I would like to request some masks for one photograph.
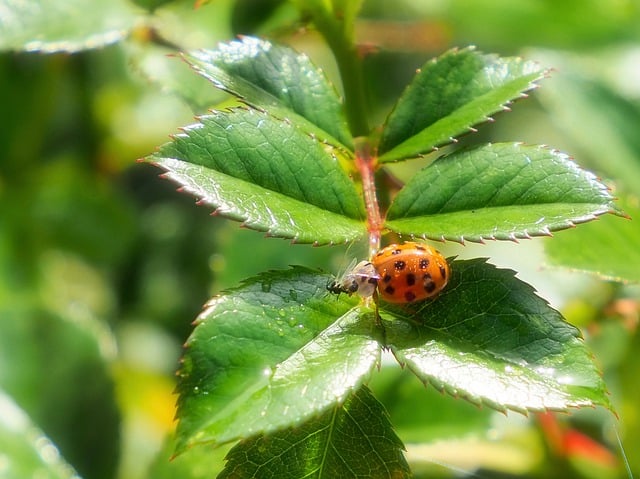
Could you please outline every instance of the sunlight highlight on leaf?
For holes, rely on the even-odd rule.
[[[469,241],[526,239],[534,236],[549,235],[554,231],[565,229],[594,219],[598,216],[607,213],[622,215],[607,187],[592,174],[579,168],[566,154],[540,146],[529,146],[516,143],[498,143],[461,151],[440,158],[416,174],[398,193],[388,211],[386,226],[396,233],[438,240]]]
[[[314,132],[320,137],[324,136],[323,131],[346,147],[352,147],[352,142],[341,102],[334,88],[328,81],[321,70],[314,66],[306,55],[298,53],[287,47],[273,44],[267,41],[251,37],[243,37],[236,41],[220,45],[216,50],[205,50],[182,54],[183,58],[201,75],[208,79],[217,87],[237,96],[249,104],[261,108],[268,108],[270,112],[292,120],[297,124],[304,118],[320,130]],[[301,118],[293,118],[297,114]]]
[[[341,167],[338,160],[342,150],[334,149],[298,129],[289,122],[273,117],[265,112],[251,109],[235,109],[211,114],[200,118],[201,123],[188,127],[170,143],[164,145],[147,160],[167,170],[169,176],[204,203],[213,207],[216,214],[240,221],[248,227],[265,232],[271,236],[290,238],[297,242],[321,244],[349,242],[364,236],[365,231],[363,202],[352,181]]]
[[[102,47],[121,40],[128,34],[138,19],[138,15],[130,4],[121,0],[100,1],[88,0],[3,0],[0,4],[0,49],[5,49],[47,53],[60,52],[73,52]]]
[[[204,443],[221,443],[297,425],[341,402],[367,379],[379,360],[380,345],[373,327],[372,312],[355,306],[354,298],[332,298],[326,290],[328,277],[302,268],[295,268],[290,270],[263,274],[248,281],[242,286],[214,299],[198,319],[196,329],[189,339],[180,373],[178,411],[177,453],[192,445]]]
[[[519,58],[505,58],[478,53],[473,47],[460,50],[452,50],[424,65],[399,99],[384,125],[379,147],[380,163],[398,161],[431,152],[438,147],[454,141],[456,137],[474,130],[472,126],[491,120],[491,115],[506,110],[511,102],[526,95],[545,74],[544,70],[534,62],[527,62]]]
[[[516,278],[513,271],[498,269],[481,259],[452,262],[453,274],[448,286],[436,299],[415,308],[413,313],[387,305],[383,306],[383,317],[392,321],[387,328],[387,338],[394,355],[424,382],[432,385],[437,389],[479,405],[486,405],[501,411],[512,410],[520,412],[554,410],[601,405],[610,408],[610,402],[601,376],[577,329],[566,322],[561,315],[536,294],[532,287]]]

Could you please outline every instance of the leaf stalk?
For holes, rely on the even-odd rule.
[[[374,148],[371,144],[370,139],[366,137],[355,138],[355,165],[360,175],[362,183],[363,194],[367,216],[367,227],[369,234],[369,256],[371,257],[380,249],[380,241],[383,222],[381,215],[376,193],[375,174],[377,163],[377,155]]]

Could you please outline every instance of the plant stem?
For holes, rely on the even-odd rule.
[[[340,73],[344,90],[347,119],[353,136],[357,137],[369,134],[369,127],[367,119],[366,101],[362,67],[362,60],[353,44],[345,48],[337,48],[332,46]]]
[[[380,246],[381,231],[383,226],[383,222],[381,216],[376,194],[375,175],[377,156],[372,149],[369,139],[365,137],[356,138],[355,147],[355,165],[359,173],[361,178],[366,211],[369,235],[369,256],[372,257],[378,250]]]
[[[343,86],[347,118],[353,137],[365,136],[369,134],[369,130],[362,64],[362,59],[347,29],[352,30],[352,25],[347,25],[324,12],[320,14],[315,11],[314,23],[327,42],[333,53],[337,64]]]
[[[377,154],[368,137],[370,133],[368,122],[367,105],[365,93],[362,60],[353,40],[353,25],[347,21],[340,14],[336,15],[319,3],[311,2],[310,6],[315,25],[324,37],[334,55],[341,77],[345,97],[344,101],[349,127],[354,138],[355,164],[361,178],[367,217],[369,236],[369,256],[372,257],[379,249],[383,222],[381,216],[376,194],[375,175],[377,164]]]

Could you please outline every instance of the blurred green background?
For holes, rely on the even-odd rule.
[[[124,24],[119,37],[97,48],[81,39],[76,53],[34,53],[11,27],[11,9],[18,9],[28,32],[30,12],[20,11],[17,2],[0,0],[0,130],[0,421],[0,478],[28,477],[37,469],[45,477],[73,477],[69,464],[84,478],[214,477],[225,451],[199,448],[169,463],[175,399],[172,391],[181,348],[201,307],[212,295],[259,271],[301,264],[336,272],[365,251],[364,246],[315,248],[272,239],[212,216],[148,165],[135,163],[208,108],[228,99],[169,54],[178,49],[210,48],[239,34],[265,35],[307,53],[339,87],[339,79],[328,48],[290,2],[275,0],[213,0],[195,9],[192,1],[139,0],[135,2],[72,0],[79,8],[62,29],[62,37],[82,25]],[[444,245],[445,253],[464,257],[489,256],[495,264],[516,270],[583,332],[604,372],[619,418],[600,410],[581,411],[556,421],[493,413],[425,389],[387,367],[371,385],[388,408],[418,477],[448,477],[475,473],[477,477],[628,477],[622,450],[636,476],[640,475],[640,340],[637,332],[639,308],[640,230],[636,222],[609,217],[549,239],[482,245]],[[567,152],[610,185],[632,218],[640,208],[640,3],[636,0],[365,0],[355,32],[364,53],[373,125],[380,125],[399,94],[423,62],[455,46],[477,45],[481,51],[523,56],[555,69],[539,90],[460,142],[515,141],[547,144]],[[606,280],[594,275],[588,259],[577,265],[561,245],[575,233],[576,248],[627,266],[626,282]],[[420,166],[419,161],[393,166],[398,177],[409,176]],[[46,0],[32,3],[46,11]]]

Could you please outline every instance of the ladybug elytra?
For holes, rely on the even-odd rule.
[[[380,250],[371,261],[379,275],[378,286],[378,291],[382,299],[391,303],[411,303],[436,296],[447,284],[450,272],[448,263],[441,253],[428,245],[414,242],[408,242],[401,244],[392,244]]]

